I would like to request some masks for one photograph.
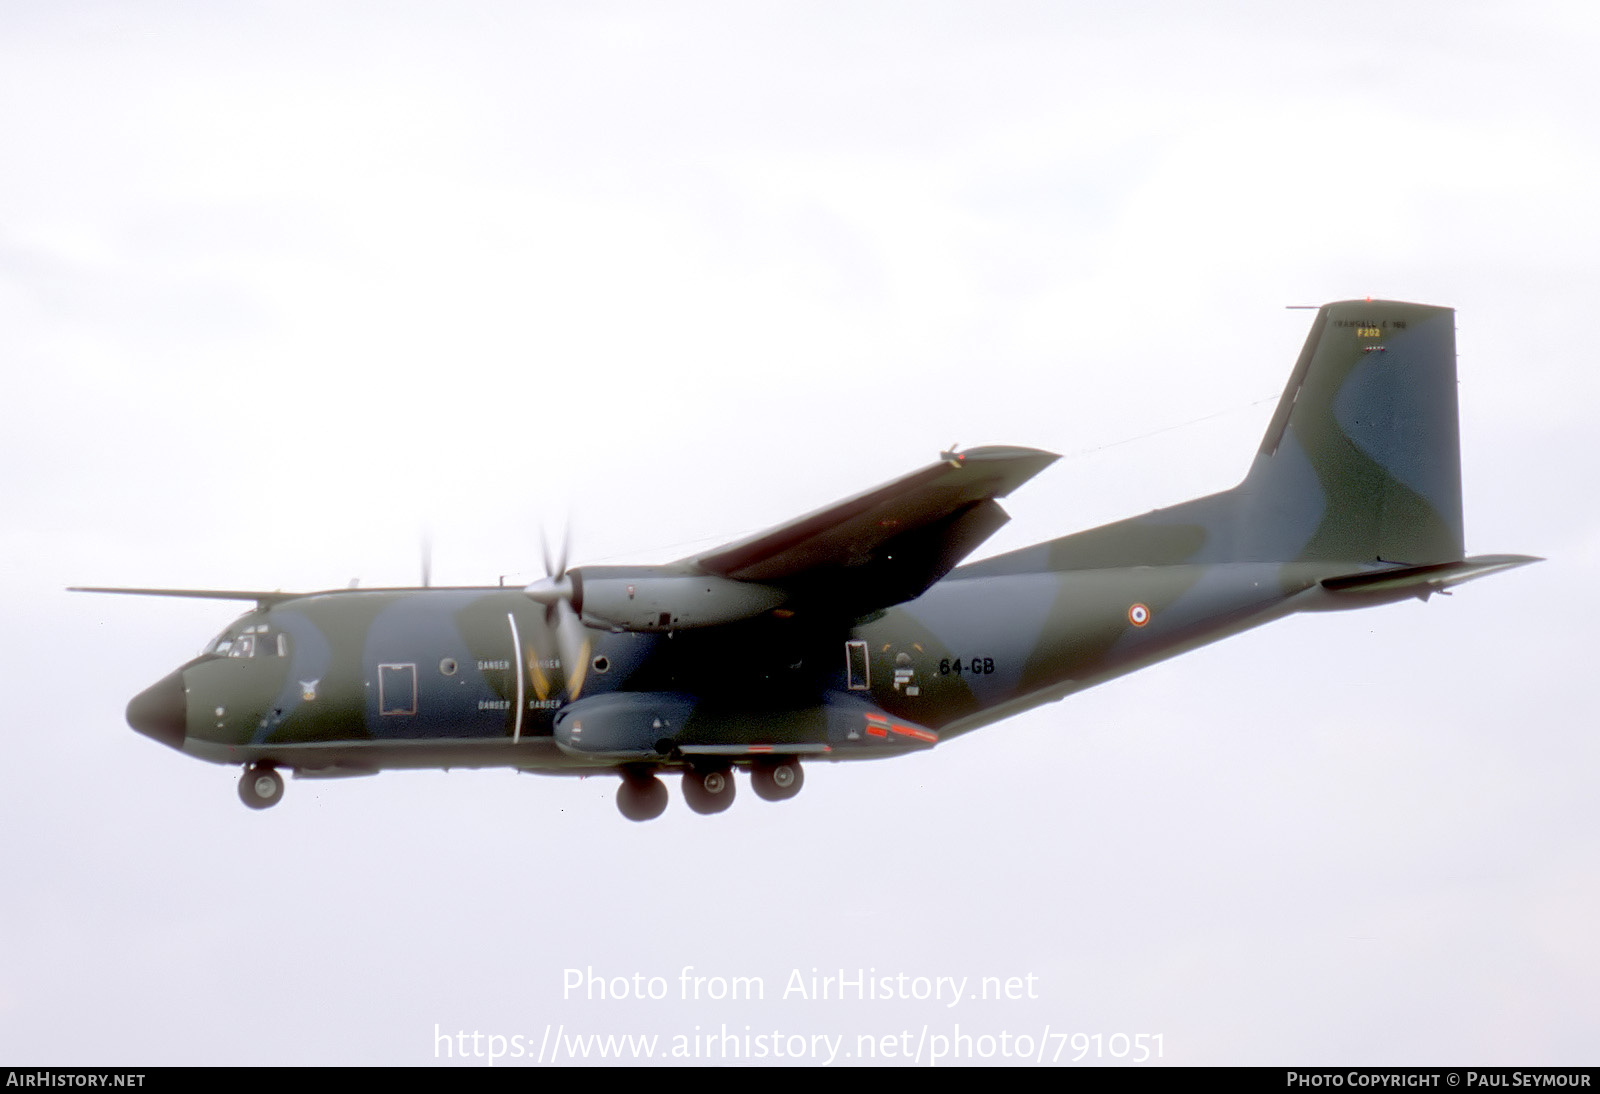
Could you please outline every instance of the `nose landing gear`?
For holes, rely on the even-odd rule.
[[[281,800],[284,790],[284,779],[271,765],[253,764],[246,767],[238,783],[238,792],[243,803],[252,809],[261,810],[271,807]]]

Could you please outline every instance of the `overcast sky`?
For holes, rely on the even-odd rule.
[[[441,1034],[687,1034],[873,1035],[1159,1034],[1164,1063],[1596,1063],[1600,1053],[1600,840],[1592,619],[1599,608],[1593,314],[1600,291],[1600,18],[1589,4],[588,3],[10,3],[0,4],[0,677],[8,703],[0,802],[0,1062],[22,1064],[433,1063]],[[289,784],[281,806],[257,815],[236,800],[234,771],[184,758],[127,729],[126,700],[193,654],[239,606],[66,594],[68,584],[309,589],[414,582],[420,530],[432,528],[436,581],[474,584],[538,576],[539,530],[573,524],[574,562],[663,562],[796,515],[924,464],[950,442],[1037,445],[1068,457],[1012,497],[995,552],[1229,486],[1242,476],[1307,330],[1310,304],[1369,295],[1457,307],[1468,549],[1550,558],[1423,604],[1287,620],[897,762],[812,767],[800,797],[699,818],[678,800],[653,824],[621,819],[611,779],[565,780],[484,770]],[[1032,999],[964,1003],[783,999],[792,969],[823,974],[1034,978]],[[670,984],[661,1002],[562,998],[568,968]],[[682,1002],[682,967],[765,982],[761,1001]]]

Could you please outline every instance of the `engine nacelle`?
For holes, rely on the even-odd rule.
[[[639,567],[583,567],[573,571],[575,593],[573,602],[585,623],[593,626],[643,632],[660,632],[725,624],[752,618],[780,606],[787,598],[785,591],[769,585],[736,581],[717,576],[670,573]]]

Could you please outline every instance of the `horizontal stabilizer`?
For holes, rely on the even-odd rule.
[[[1413,595],[1423,599],[1461,583],[1544,560],[1538,557],[1519,555],[1484,555],[1453,562],[1367,571],[1322,580],[1322,587],[1333,593],[1353,595],[1377,595],[1392,599]]]

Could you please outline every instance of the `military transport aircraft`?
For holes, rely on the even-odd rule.
[[[370,774],[386,768],[503,766],[551,774],[618,774],[620,811],[636,821],[660,815],[669,795],[658,774],[677,772],[690,809],[715,814],[732,804],[739,769],[765,800],[792,798],[802,787],[803,762],[876,759],[927,748],[997,720],[1294,612],[1365,607],[1430,595],[1455,584],[1538,560],[1520,555],[1464,556],[1453,313],[1449,308],[1368,300],[1322,306],[1246,478],[1232,489],[964,566],[959,564],[1009,519],[997,502],[1054,462],[1054,454],[1018,446],[952,450],[904,477],[749,538],[668,565],[567,567],[565,551],[528,587],[435,587],[288,592],[93,588],[86,591],[252,600],[255,605],[193,659],[131,700],[126,713],[132,728],[196,758],[245,767],[238,792],[249,807],[266,809],[282,797],[284,768],[304,777]]]

